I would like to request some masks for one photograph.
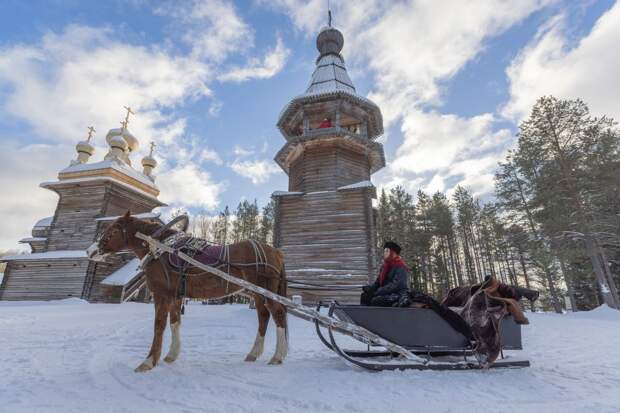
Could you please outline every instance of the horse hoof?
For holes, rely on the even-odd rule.
[[[153,369],[154,366],[151,360],[147,359],[137,367],[134,371],[137,372],[145,372],[150,370]]]
[[[167,355],[164,359],[165,362],[168,363],[174,363],[172,362],[176,361],[176,357],[168,356]]]
[[[268,364],[271,365],[280,365],[284,362],[280,359],[272,358],[269,362]]]
[[[252,355],[250,355],[250,354],[246,356],[245,361],[246,362],[255,362],[257,360],[256,356]]]

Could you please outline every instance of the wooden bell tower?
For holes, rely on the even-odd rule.
[[[334,299],[344,302],[358,302],[361,290],[347,288],[365,284],[376,275],[376,237],[372,199],[376,197],[376,190],[370,180],[372,174],[386,165],[382,144],[375,141],[383,132],[382,116],[379,107],[367,98],[358,95],[347,72],[341,52],[344,42],[342,33],[330,25],[321,30],[316,41],[319,54],[310,84],[305,93],[292,99],[281,112],[277,126],[287,141],[274,159],[290,177],[288,191],[277,191],[272,194],[276,205],[274,244],[285,253],[290,294],[301,294],[305,303]]]

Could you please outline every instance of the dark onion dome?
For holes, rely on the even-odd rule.
[[[321,55],[321,56],[332,53],[333,54],[339,54],[343,48],[344,42],[344,37],[340,31],[332,27],[324,27],[320,32],[317,38],[316,43],[317,48]]]

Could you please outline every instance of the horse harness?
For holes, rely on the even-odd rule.
[[[218,245],[203,239],[189,236],[182,232],[177,232],[161,241],[165,244],[195,259],[205,257],[205,253],[210,247],[219,249],[217,256],[206,255],[213,260],[205,264],[218,269],[225,267],[228,274],[232,268],[255,267],[257,276],[263,278],[281,278],[281,271],[273,265],[268,262],[266,253],[262,243],[253,239],[247,240],[254,250],[255,261],[251,263],[235,263],[230,260],[230,244]],[[188,292],[188,277],[203,275],[209,272],[196,273],[192,274],[188,271],[194,266],[179,258],[176,254],[165,253],[168,259],[163,258],[164,253],[158,252],[149,254],[150,259],[145,260],[144,267],[152,260],[157,260],[163,269],[168,287],[170,287],[170,271],[179,273],[180,281],[177,287],[177,298],[182,299],[186,297]],[[276,272],[277,276],[266,274],[268,268]],[[226,281],[226,295],[229,290],[229,282]],[[151,236],[162,235],[158,231]]]

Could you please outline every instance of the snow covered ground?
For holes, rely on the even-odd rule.
[[[239,305],[212,306],[190,305],[187,309],[182,330],[183,348],[180,358],[172,365],[163,363],[150,372],[138,374],[133,371],[147,353],[152,336],[153,310],[150,304],[105,305],[87,304],[77,299],[48,303],[20,302],[0,302],[0,412],[374,412],[525,412],[620,412],[620,312],[606,308],[578,314],[528,314],[532,324],[524,328],[525,350],[519,354],[530,358],[533,367],[524,369],[456,372],[390,372],[372,373],[348,366],[322,346],[309,323],[291,317],[291,352],[284,366],[266,365],[275,348],[275,331],[271,325],[267,336],[265,355],[255,364],[242,362],[253,342],[256,329],[255,311]],[[163,354],[167,351],[170,336],[167,331]]]

